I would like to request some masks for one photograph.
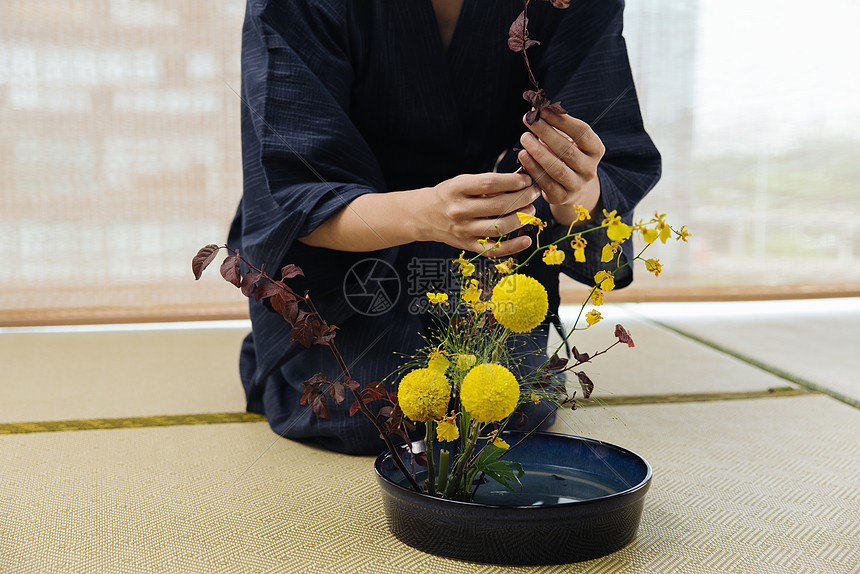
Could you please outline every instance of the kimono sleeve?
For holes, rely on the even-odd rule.
[[[307,235],[361,194],[385,191],[385,181],[375,156],[349,117],[350,97],[358,46],[356,23],[346,2],[317,0],[302,2],[249,2],[243,29],[242,60],[242,128],[244,192],[233,234],[241,235],[241,247],[251,259],[272,268],[278,268],[297,238]]]
[[[569,114],[588,123],[605,144],[606,152],[598,167],[603,208],[616,211],[627,224],[631,223],[634,208],[659,180],[661,169],[661,157],[644,127],[622,32],[623,24],[623,2],[619,0],[580,0],[564,11],[550,41],[541,56],[536,73],[548,95],[554,101],[560,101]],[[601,269],[615,270],[615,263],[600,264],[601,249],[609,241],[602,230],[584,234],[588,244],[585,263],[575,263],[570,250],[561,270],[578,281],[593,285],[594,274]],[[628,265],[615,276],[616,287],[624,287],[632,281],[632,268]],[[622,246],[622,264],[632,259],[632,241],[627,239]],[[567,233],[567,227],[556,226],[548,230],[553,241]],[[541,215],[551,221],[549,206],[544,203],[539,209]],[[603,218],[602,213],[593,213],[591,223],[599,225]]]

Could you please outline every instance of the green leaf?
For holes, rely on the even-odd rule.
[[[522,486],[519,479],[524,473],[522,467],[519,463],[501,460],[496,460],[484,466],[480,469],[486,476],[495,480],[501,484],[509,490],[513,491]]]

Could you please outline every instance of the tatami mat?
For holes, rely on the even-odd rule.
[[[574,335],[573,344],[591,354],[612,342],[615,322],[632,332],[636,348],[619,347],[582,368],[595,380],[597,405],[561,414],[553,430],[606,440],[638,452],[652,463],[654,476],[638,538],[627,548],[606,558],[580,564],[529,568],[503,568],[459,562],[426,555],[401,544],[387,532],[369,458],[339,455],[276,437],[265,422],[248,422],[237,371],[238,349],[247,324],[218,328],[151,326],[108,330],[0,330],[3,399],[0,416],[0,430],[0,443],[0,573],[172,572],[493,573],[793,573],[860,574],[860,410],[823,394],[742,399],[807,381],[836,396],[854,395],[858,378],[851,334],[857,331],[859,314],[820,311],[800,318],[772,310],[753,317],[754,306],[734,311],[731,321],[724,306],[709,314],[654,306],[606,305],[604,322]],[[39,432],[66,428],[101,429],[136,425],[144,428]],[[695,402],[660,404],[678,394]],[[622,405],[625,397],[655,404]],[[736,400],[712,401],[723,392]],[[562,316],[570,324],[570,308]]]
[[[129,330],[35,332],[27,329],[8,329],[0,335],[0,359],[3,397],[0,401],[0,422],[34,421],[244,411],[245,403],[238,373],[238,357],[241,341],[250,328],[206,329],[179,329],[166,327],[161,329]]]
[[[796,386],[781,378],[634,315],[617,305],[604,305],[601,309],[605,319],[590,328],[574,332],[568,342],[580,351],[592,355],[605,349],[618,339],[614,335],[615,326],[620,323],[631,333],[636,347],[618,345],[605,354],[578,368],[586,372],[595,384],[594,398],[610,398],[615,396],[705,393],[740,393]],[[568,329],[574,325],[578,308],[562,308],[561,318]],[[561,341],[556,335],[550,341]],[[580,326],[586,324],[581,319]]]
[[[856,405],[860,405],[860,355],[855,348],[860,328],[860,298],[837,298],[821,300],[770,301],[726,303],[629,304],[622,307],[641,316],[647,316],[665,325],[691,335],[769,367],[789,373],[809,383],[814,387],[827,391]]]
[[[629,547],[605,558],[580,564],[529,568],[504,568],[459,562],[423,554],[401,544],[387,532],[369,458],[338,455],[275,437],[264,423],[9,435],[0,437],[0,571],[21,573],[54,572],[290,572],[445,573],[680,572],[853,573],[860,562],[860,412],[823,395],[715,403],[616,407],[572,412],[556,425],[560,430],[581,432],[628,447],[646,457],[655,470],[638,538]]]

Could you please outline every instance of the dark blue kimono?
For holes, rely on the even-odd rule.
[[[228,242],[252,261],[273,272],[288,262],[301,266],[306,276],[290,282],[297,292],[309,291],[325,320],[340,327],[335,341],[358,382],[381,380],[424,344],[425,314],[416,312],[414,301],[426,292],[418,265],[458,257],[453,249],[436,243],[416,243],[370,253],[348,253],[306,246],[298,241],[359,195],[431,186],[459,174],[491,171],[500,153],[516,147],[528,106],[520,95],[530,87],[521,57],[506,48],[507,31],[522,7],[521,0],[466,0],[448,51],[444,51],[430,0],[253,0],[248,3],[242,46],[242,126],[244,193]],[[643,128],[622,34],[621,0],[574,0],[571,9],[561,11],[534,0],[529,8],[531,37],[542,42],[528,51],[535,74],[553,101],[560,100],[571,115],[590,123],[607,148],[598,170],[604,206],[630,221],[634,207],[659,179],[660,156]],[[361,415],[348,417],[349,400],[339,407],[331,406],[331,419],[319,419],[299,403],[302,382],[320,371],[335,379],[340,373],[326,346],[307,348],[290,341],[290,325],[264,305],[250,301],[253,329],[242,349],[240,369],[249,411],[265,414],[273,430],[288,438],[316,440],[327,448],[350,453],[375,453],[384,447],[373,428]],[[588,263],[578,264],[569,256],[560,270],[589,285],[599,265],[602,232],[589,235]],[[551,314],[558,307],[558,269],[536,260],[525,272],[539,279],[549,291]],[[544,359],[548,323],[520,342],[533,352],[526,365],[536,365]],[[375,289],[388,298],[358,309],[353,294]],[[537,216],[552,221],[548,204],[537,201]],[[620,288],[632,281],[628,268],[615,279]],[[567,232],[557,225],[546,230],[542,238]],[[502,163],[515,170],[512,150]],[[378,269],[387,272],[388,284],[374,276]],[[542,415],[532,412],[532,423]]]

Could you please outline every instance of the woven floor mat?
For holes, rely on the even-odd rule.
[[[855,406],[860,406],[860,354],[845,351],[860,329],[860,298],[837,299],[798,301],[772,301],[721,303],[630,305],[621,306],[638,314],[651,317],[665,326],[715,345],[719,349],[736,354],[746,360],[783,371],[802,380],[815,389],[830,393]]]
[[[119,331],[115,332],[0,333],[0,363],[3,367],[3,399],[0,403],[0,422],[36,421],[244,411],[245,400],[238,373],[238,360],[240,344],[248,329],[209,329]]]
[[[371,469],[372,458],[337,455],[276,437],[265,423],[254,423],[5,435],[0,438],[0,572],[44,572],[277,572],[456,573],[679,572],[854,573],[860,560],[860,412],[825,396],[807,396],[742,401],[593,408],[565,414],[555,428],[582,433],[625,446],[648,458],[655,471],[638,537],[630,546],[608,557],[580,564],[526,568],[504,568],[453,561],[423,554],[401,544],[388,533]]]
[[[605,354],[580,367],[595,383],[594,397],[598,398],[620,396],[733,392],[738,393],[762,391],[777,388],[796,388],[791,382],[643,319],[624,314],[618,307],[604,306],[605,319],[587,330],[575,332],[568,342],[581,352],[593,355],[618,341],[614,334],[616,324],[622,324],[632,335],[636,347],[629,348],[625,345],[617,345]],[[550,350],[554,350],[561,339],[553,334],[550,339]],[[569,329],[573,324],[573,319],[567,316],[564,322]],[[571,380],[575,383],[576,377],[571,375]]]

